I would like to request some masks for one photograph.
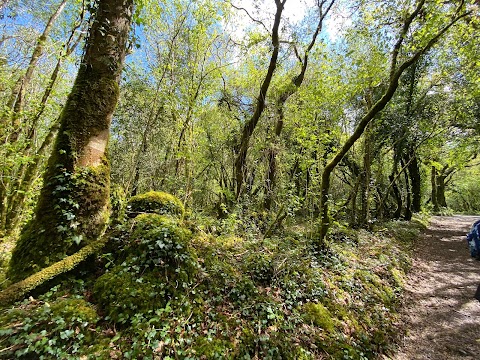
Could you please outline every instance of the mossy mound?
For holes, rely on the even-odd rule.
[[[153,213],[163,215],[169,215],[183,217],[185,212],[184,206],[179,199],[172,195],[164,192],[152,191],[146,193],[134,196],[130,198],[127,204],[127,213],[131,218],[143,213]]]
[[[46,302],[24,302],[21,307],[6,311],[0,318],[0,339],[3,349],[0,355],[1,359],[10,359],[14,358],[21,359],[71,359],[80,358],[93,343],[102,341],[102,336],[97,333],[95,328],[99,318],[94,307],[82,299],[72,298],[56,300],[50,304]]]
[[[196,256],[194,251],[190,244],[191,235],[190,231],[186,229],[174,219],[166,216],[154,214],[141,214],[134,219],[132,225],[127,225],[132,228],[122,239],[120,245],[120,254],[119,261],[125,261],[131,265],[141,266],[143,272],[144,268],[155,269],[165,269],[169,271],[180,272],[180,270],[190,272],[194,271],[196,260]]]
[[[148,273],[144,275],[137,275],[128,273],[129,266],[116,266],[109,272],[101,276],[96,282],[93,289],[94,296],[105,313],[108,319],[118,323],[125,323],[133,318],[136,313],[146,313],[165,306],[168,300],[171,296],[171,291],[159,273]]]
[[[179,224],[177,220],[167,216],[155,214],[140,214],[127,225],[131,229],[116,243],[119,247],[115,267],[97,279],[93,289],[93,293],[99,304],[111,320],[120,323],[125,323],[138,313],[145,313],[163,307],[178,294],[186,291],[195,275],[198,268],[197,256],[190,244],[191,234]]]

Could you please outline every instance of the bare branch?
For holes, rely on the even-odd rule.
[[[269,30],[263,22],[253,17],[245,8],[236,6],[232,3],[230,1],[230,5],[235,9],[240,11],[244,11],[251,20],[256,23],[262,26],[268,33],[270,32]]]

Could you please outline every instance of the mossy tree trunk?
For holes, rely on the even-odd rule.
[[[417,155],[414,148],[411,146],[409,153],[408,166],[408,170],[411,182],[412,196],[412,211],[415,213],[420,212],[421,208],[421,200],[422,196],[421,187],[421,176],[419,163]]]
[[[436,197],[437,203],[439,207],[447,207],[446,199],[445,194],[445,188],[446,186],[445,181],[446,175],[442,173],[438,175],[437,174],[436,183],[436,187],[437,185],[436,192]]]
[[[412,216],[412,193],[409,176],[408,172],[404,170],[403,172],[405,184],[405,210],[404,219],[408,221],[411,220]],[[402,169],[406,169],[407,165],[403,159],[401,159],[401,163]]]
[[[394,220],[395,219],[399,219],[401,215],[403,204],[403,202],[400,191],[396,182],[397,176],[397,162],[395,161],[393,166],[391,175],[389,177],[391,184],[392,191],[395,199],[396,205],[396,209],[393,215]]]
[[[90,29],[85,51],[74,85],[60,117],[60,128],[44,176],[44,184],[32,219],[23,230],[20,238],[13,252],[8,275],[10,280],[20,280],[60,260],[84,246],[95,241],[102,232],[108,217],[109,182],[110,170],[106,152],[112,115],[117,103],[119,92],[118,84],[124,61],[133,8],[133,0],[99,0],[94,20]]]

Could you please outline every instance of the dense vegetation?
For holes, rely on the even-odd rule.
[[[479,1],[314,0],[303,2],[291,0],[238,1],[60,0],[45,4],[29,0],[5,0],[0,3],[0,196],[1,270],[0,358],[173,358],[370,359],[391,350],[404,277],[409,265],[408,253],[427,213],[480,212],[478,163],[480,127]]]

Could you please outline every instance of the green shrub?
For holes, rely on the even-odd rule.
[[[130,264],[135,264],[144,268],[169,268],[169,270],[178,271],[179,268],[188,272],[194,272],[196,265],[196,256],[194,251],[190,244],[191,235],[189,231],[180,226],[178,222],[168,217],[155,214],[142,214],[135,218],[133,227],[131,232],[123,245],[123,251],[125,256]]]
[[[270,284],[272,280],[274,275],[274,271],[273,262],[272,256],[267,253],[254,251],[248,254],[244,260],[243,263],[244,272],[250,276],[254,282],[260,285],[266,286]]]

